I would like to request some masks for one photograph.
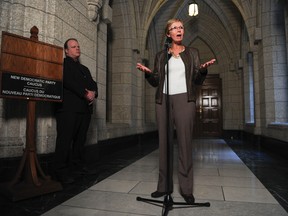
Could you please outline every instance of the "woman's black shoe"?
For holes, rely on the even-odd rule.
[[[191,204],[191,205],[195,203],[195,199],[193,195],[192,194],[188,195],[181,194],[184,199],[185,200],[187,204]]]
[[[158,198],[163,196],[167,193],[166,192],[162,192],[156,191],[152,193],[151,192],[151,197],[156,198]]]

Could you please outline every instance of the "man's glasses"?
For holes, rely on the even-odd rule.
[[[180,30],[178,29],[182,30],[185,28],[182,26],[175,27],[177,26],[170,28],[169,31]]]

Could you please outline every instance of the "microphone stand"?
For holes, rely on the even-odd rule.
[[[146,202],[151,204],[156,203],[163,204],[162,207],[162,216],[167,216],[170,210],[174,210],[173,205],[177,205],[189,207],[210,207],[210,203],[209,202],[188,204],[185,202],[174,202],[172,197],[171,195],[172,191],[170,187],[171,181],[170,183],[171,172],[170,168],[174,169],[173,168],[173,156],[173,142],[171,143],[169,138],[170,126],[170,115],[169,102],[170,104],[169,97],[169,49],[171,45],[171,38],[167,37],[165,42],[166,54],[166,75],[167,73],[166,80],[167,80],[166,85],[166,115],[167,119],[166,128],[167,150],[167,173],[166,190],[167,194],[165,196],[163,201],[159,200],[149,199],[138,197],[136,199],[137,201],[141,201]],[[159,206],[161,205],[156,205]]]

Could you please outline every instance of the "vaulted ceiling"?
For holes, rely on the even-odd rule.
[[[168,19],[176,17],[184,21],[185,31],[184,44],[190,46],[201,47],[201,51],[206,53],[200,55],[206,59],[216,57],[228,63],[233,59],[239,58],[240,52],[241,34],[241,30],[243,30],[243,16],[245,16],[243,8],[248,8],[252,5],[251,1],[231,0],[195,0],[199,8],[199,15],[196,17],[192,17],[188,15],[188,6],[191,0],[168,0],[158,1],[156,0],[149,3],[150,9],[149,17],[146,19],[148,38],[146,46],[150,49],[156,46],[155,53],[164,44],[165,38],[164,30]],[[248,12],[247,10],[246,13],[251,13],[251,6]],[[242,2],[246,2],[246,5],[242,5]]]

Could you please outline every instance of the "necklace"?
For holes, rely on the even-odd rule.
[[[184,52],[185,50],[185,46],[183,46],[183,49],[177,54],[176,55],[170,47],[168,53],[172,55],[174,57],[178,59],[179,57],[180,59],[180,53]]]

